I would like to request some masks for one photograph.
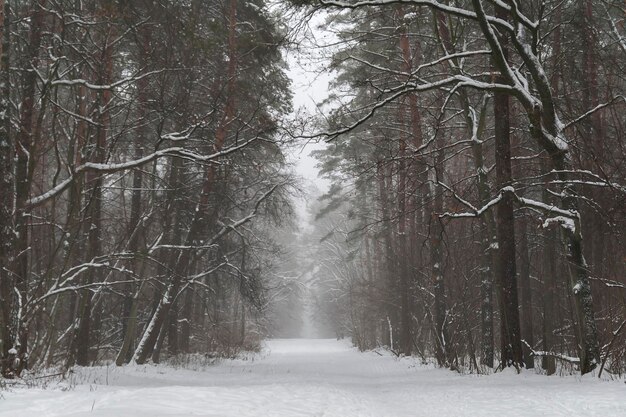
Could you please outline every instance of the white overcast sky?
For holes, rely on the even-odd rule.
[[[318,29],[317,26],[323,22],[326,14],[318,13],[308,23],[308,31],[299,31],[298,41],[302,44],[298,50],[285,50],[285,57],[289,67],[288,74],[292,81],[294,117],[304,117],[309,119],[321,114],[320,105],[328,97],[329,83],[332,79],[332,75],[324,71],[329,61],[322,56],[329,51],[320,46],[331,42],[335,39],[333,34]],[[303,177],[306,183],[313,183],[322,191],[326,191],[329,186],[328,181],[318,177],[317,161],[309,155],[312,151],[322,149],[327,145],[323,142],[315,141],[303,142],[291,152],[290,159],[295,165],[297,174]],[[300,21],[289,22],[292,27],[300,24]],[[291,21],[300,17],[292,16]],[[306,133],[313,133],[312,130]]]

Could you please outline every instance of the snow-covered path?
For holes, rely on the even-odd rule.
[[[369,416],[389,417],[446,416],[585,416],[626,417],[626,385],[620,381],[604,382],[591,378],[565,377],[548,377],[526,373],[521,375],[502,373],[490,376],[460,375],[444,370],[418,366],[410,359],[402,360],[374,353],[359,353],[344,341],[296,339],[267,341],[266,352],[253,360],[225,361],[218,365],[196,371],[167,368],[162,366],[85,368],[78,371],[78,378],[84,382],[64,391],[53,387],[46,389],[17,389],[0,393],[0,417],[92,416],[109,417],[203,416],[238,417],[256,416],[271,417],[331,416],[342,417]]]

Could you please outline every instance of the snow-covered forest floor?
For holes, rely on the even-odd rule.
[[[252,416],[277,417],[321,416],[330,417],[377,416],[381,417],[454,416],[626,416],[626,384],[622,381],[601,381],[591,376],[548,377],[528,372],[518,375],[511,371],[487,376],[465,375],[417,364],[414,359],[397,359],[391,355],[372,352],[360,353],[344,341],[310,339],[268,340],[262,354],[244,359],[223,361],[213,366],[199,366],[192,370],[163,365],[157,366],[80,368],[65,382],[49,384],[47,388],[11,388],[0,392],[0,417],[90,416],[113,417],[201,416],[240,417]]]

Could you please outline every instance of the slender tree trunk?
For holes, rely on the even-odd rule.
[[[398,246],[397,257],[399,269],[400,322],[400,330],[399,351],[403,354],[407,356],[411,354],[412,345],[411,334],[411,313],[409,304],[408,261],[408,248],[406,224],[407,215],[406,210],[406,184],[407,180],[406,159],[406,141],[403,133],[401,133],[399,139],[399,148],[397,168],[398,230]],[[400,106],[399,113],[399,120],[401,127],[404,123],[404,109]]]
[[[503,197],[497,206],[496,213],[496,225],[498,245],[498,256],[496,268],[496,278],[498,285],[501,319],[501,358],[502,366],[523,366],[517,288],[514,216],[514,197],[508,193],[504,193]],[[509,100],[509,94],[496,91],[494,95],[495,139],[496,182],[499,189],[504,189],[512,184]],[[509,34],[503,31],[498,38],[506,59],[508,56]],[[507,20],[508,12],[496,6],[496,17]],[[506,82],[501,75],[496,75],[496,82]]]
[[[553,352],[555,347],[554,338],[554,331],[556,327],[555,306],[556,299],[555,295],[557,280],[557,246],[558,239],[556,230],[550,229],[546,231],[542,270],[543,294],[542,292],[543,324],[542,328],[543,338],[543,342],[542,347],[545,352]],[[554,50],[552,63],[553,69],[552,77],[550,80],[550,86],[555,97],[559,96],[560,87],[561,69],[559,62],[561,58],[561,34],[562,4],[558,4],[555,14],[555,28],[552,42]],[[553,355],[542,356],[542,368],[546,370],[547,375],[553,375],[556,371],[556,361]],[[543,202],[550,202],[553,198],[550,193],[548,181],[547,178],[543,193]],[[550,166],[545,159],[541,159],[541,168],[542,172],[548,172]]]
[[[447,313],[445,297],[445,286],[443,272],[443,257],[442,248],[443,226],[439,217],[443,210],[443,198],[442,191],[435,185],[433,195],[432,215],[430,229],[430,253],[432,269],[432,276],[434,292],[434,313],[436,345],[436,354],[437,360],[440,366],[452,366],[450,343],[446,326],[446,317]],[[443,151],[439,149],[436,153],[435,168],[438,177],[439,173],[444,171],[443,166]]]
[[[430,198],[430,188],[428,184],[428,168],[423,156],[416,155],[409,165],[407,175],[414,185],[413,195],[409,197],[409,204],[408,215],[410,219],[409,229],[410,235],[410,251],[406,259],[412,261],[412,270],[422,269],[418,254],[418,249],[421,243],[418,238],[418,230],[425,230],[430,219],[425,210],[426,203]],[[423,146],[422,121],[418,105],[418,98],[416,93],[408,93],[407,98],[409,114],[409,122],[410,142],[416,152]],[[415,57],[420,55],[411,51],[410,42],[406,27],[400,33],[400,45],[404,65],[403,70],[407,76],[412,73],[415,63]],[[419,278],[418,274],[408,273],[407,278],[410,282],[408,288],[408,296],[415,298],[416,294],[415,288]],[[410,315],[414,314],[415,306],[410,306]],[[400,8],[400,15],[404,16],[403,8]]]
[[[176,356],[179,352],[179,335],[178,328],[179,308],[179,304],[175,301],[170,311],[168,325],[167,329],[168,347],[168,353],[172,356]],[[160,349],[160,346],[159,349],[155,349],[155,351],[152,358],[154,363],[159,363],[158,357]]]
[[[494,335],[493,312],[493,270],[491,266],[493,265],[491,253],[494,250],[491,248],[492,236],[485,222],[481,222],[483,223],[480,234],[481,244],[481,264],[480,273],[481,283],[480,287],[481,295],[481,341],[482,351],[481,360],[482,364],[490,368],[494,367]]]
[[[89,260],[93,259],[102,253],[102,195],[103,179],[101,175],[95,173],[88,175],[87,185],[90,189],[87,194],[89,199],[86,205],[86,209],[89,214],[87,236],[88,248],[87,252]],[[76,337],[76,363],[81,366],[87,366],[91,363],[90,350],[92,343],[92,332],[98,329],[99,321],[92,321],[92,313],[93,296],[90,291],[84,290],[81,295],[78,318],[79,322]],[[94,163],[104,163],[106,159],[106,144],[109,125],[109,113],[105,110],[111,101],[112,95],[111,90],[105,90],[97,94],[100,105],[98,116],[99,125],[96,129],[94,148],[91,158]],[[112,78],[113,66],[113,59],[110,33],[104,38],[103,55],[103,66],[100,80],[101,84],[108,84]],[[102,276],[101,269],[96,269],[91,273],[86,275],[87,283],[98,282]]]
[[[365,250],[363,262],[366,272],[366,290],[365,300],[372,305],[376,305],[378,300],[376,294],[374,271],[375,267],[375,256],[372,252],[371,245],[371,238],[367,232],[364,237]],[[363,318],[366,334],[365,340],[367,349],[372,349],[376,347],[376,322],[377,312],[373,307],[372,309],[362,309],[363,313]],[[364,207],[368,207],[367,194],[363,192]]]
[[[594,31],[597,25],[594,21],[593,0],[579,0],[581,28],[579,32],[581,37],[582,61],[582,76],[581,83],[583,87],[582,96],[583,111],[594,108],[600,104],[600,90],[598,80],[598,69],[602,67],[598,52],[602,47],[598,42]],[[588,215],[589,221],[583,231],[586,244],[586,253],[595,276],[603,277],[605,273],[605,237],[607,233],[604,219],[593,210]],[[605,159],[604,143],[605,138],[601,112],[596,112],[581,122],[580,127],[586,137],[583,142],[588,151],[585,155],[584,168],[592,170]],[[606,191],[594,187],[588,191],[595,203],[601,206],[606,206]]]
[[[70,187],[66,220],[66,227],[68,234],[65,242],[66,250],[64,268],[78,265],[84,257],[83,249],[84,245],[81,236],[83,223],[87,214],[83,209],[82,197],[84,186],[84,175],[80,175]],[[81,166],[83,162],[83,154],[89,135],[89,130],[86,122],[81,118],[77,123],[76,132],[68,148],[67,159],[73,162],[74,167]],[[71,292],[69,302],[67,324],[71,330],[71,337],[76,331],[75,327],[78,323],[78,296],[76,292]],[[80,86],[76,95],[76,113],[83,117],[87,117],[86,102],[86,90],[85,86]],[[68,337],[66,367],[74,366],[75,361],[75,349],[76,338]]]
[[[566,243],[567,258],[573,283],[572,290],[575,296],[576,308],[580,330],[580,345],[581,373],[585,374],[594,369],[600,361],[598,335],[593,302],[592,291],[588,268],[584,256],[583,248],[582,221],[583,214],[579,208],[577,186],[571,183],[566,172],[572,170],[572,157],[562,125],[556,113],[553,91],[541,64],[528,55],[533,53],[524,49],[523,45],[518,45],[517,50],[523,52],[524,61],[533,77],[538,97],[542,104],[538,106],[526,101],[524,102],[531,126],[531,132],[551,158],[553,167],[557,172],[557,179],[563,184],[560,191],[561,208],[571,214],[560,226]],[[497,14],[507,17],[501,8],[496,7]],[[488,25],[483,17],[481,21],[482,26]],[[498,137],[496,131],[496,143]],[[479,1],[473,0],[475,4]]]
[[[396,331],[397,315],[397,307],[395,303],[395,291],[396,286],[394,277],[396,272],[394,258],[392,231],[390,225],[390,217],[389,200],[387,194],[388,190],[386,178],[387,174],[382,162],[380,160],[377,164],[378,187],[382,221],[383,227],[384,263],[387,267],[383,274],[388,278],[385,284],[387,295],[385,309],[386,316],[383,322],[383,342],[392,349],[397,348],[393,344],[392,339],[398,340],[392,335]]]
[[[437,360],[440,366],[454,367],[454,357],[447,327],[446,291],[443,270],[444,259],[443,254],[443,243],[444,229],[442,220],[440,216],[443,212],[443,187],[439,184],[444,182],[445,164],[445,156],[444,151],[445,141],[440,139],[446,136],[444,127],[439,124],[436,128],[437,133],[433,145],[435,149],[433,163],[434,182],[428,195],[432,196],[427,204],[427,210],[431,215],[429,228],[430,246],[430,259],[434,298],[434,316],[436,351]],[[437,107],[442,106],[442,97],[438,101]]]
[[[127,288],[127,294],[124,303],[122,322],[123,343],[116,360],[118,366],[130,360],[129,354],[135,337],[140,286],[136,284],[129,284]],[[140,271],[142,263],[138,256],[139,246],[139,239],[141,224],[141,189],[143,180],[141,169],[136,169],[133,173],[133,188],[131,200],[131,211],[129,225],[129,230],[130,234],[128,248],[129,252],[137,254],[132,263],[132,270],[137,273]],[[143,156],[142,138],[137,138],[135,148],[135,158],[137,159]]]
[[[127,297],[124,303],[124,312],[122,320],[123,338],[122,345],[116,359],[116,365],[120,366],[124,363],[128,363],[132,358],[131,354],[136,335],[138,305],[141,286],[136,284],[129,284],[127,290]],[[142,201],[143,171],[140,167],[133,171],[133,176],[130,219],[129,220],[129,238],[128,251],[137,254],[132,262],[133,270],[138,273],[142,266],[142,262],[138,255],[140,245]],[[142,120],[148,116],[147,105],[147,95],[148,83],[146,78],[142,78],[138,83],[137,96],[139,111]],[[144,156],[144,145],[147,140],[146,128],[143,126],[139,128],[138,135],[134,143],[134,158],[138,159]],[[144,29],[141,33],[142,38],[140,54],[141,66],[146,67],[148,60],[147,54],[150,48],[150,31]]]
[[[13,280],[10,273],[10,262],[13,251],[14,230],[13,226],[13,211],[15,188],[13,165],[14,154],[10,131],[10,98],[9,59],[10,37],[10,8],[8,0],[0,0],[0,8],[2,27],[2,40],[0,46],[0,157],[0,211],[0,375],[7,377],[13,376],[12,361],[10,352],[13,345],[13,338],[11,322]]]
[[[37,74],[32,71],[26,71],[22,77],[23,98],[20,108],[20,127],[16,138],[15,197],[15,253],[13,271],[14,275],[15,301],[13,305],[13,311],[12,324],[14,333],[13,346],[18,351],[19,364],[15,372],[19,375],[26,365],[28,332],[24,318],[23,306],[27,299],[29,263],[29,227],[27,201],[29,197],[35,160],[31,155],[32,138],[34,134],[34,122],[37,87]],[[26,55],[26,66],[37,68],[38,58],[43,28],[43,10],[46,0],[32,1],[32,16],[28,47]]]
[[[480,221],[481,230],[480,234],[481,258],[480,276],[481,282],[481,344],[482,350],[481,363],[492,368],[494,363],[494,336],[493,313],[493,276],[497,257],[493,247],[496,241],[493,212],[489,210],[481,216]],[[479,112],[473,111],[466,89],[461,89],[458,93],[468,128],[468,133],[472,138],[472,151],[476,168],[477,188],[480,206],[485,206],[490,198],[490,192],[483,152],[483,136],[489,96],[484,96]],[[436,11],[437,33],[445,56],[456,52],[448,27],[449,23],[446,14]],[[448,61],[448,69],[454,73],[458,73],[460,66],[458,60],[454,60],[455,65]]]
[[[600,353],[591,286],[588,269],[583,254],[583,242],[581,232],[580,219],[574,221],[574,227],[561,227],[565,238],[567,251],[567,257],[573,282],[572,290],[574,294],[577,317],[580,329],[580,366],[582,374],[589,373],[600,364]],[[565,187],[563,201],[565,209],[575,213],[580,213],[575,190],[571,187]],[[557,163],[556,168],[561,171],[569,169],[569,166]],[[566,180],[562,176],[560,180]]]
[[[523,338],[526,343],[522,345],[525,365],[527,369],[534,368],[534,357],[530,348],[534,349],[533,321],[532,306],[532,292],[530,272],[530,256],[528,244],[528,229],[526,220],[522,219],[520,223],[520,243],[519,247],[520,255],[520,275],[521,297],[522,318],[521,323],[521,333]]]
[[[557,271],[556,246],[558,240],[556,231],[553,229],[547,230],[544,254],[543,265],[543,329],[543,350],[546,352],[553,352],[555,347],[554,341],[555,317],[555,305],[556,299],[555,295]],[[554,356],[542,356],[542,367],[549,376],[556,372],[556,362]],[[544,201],[549,201],[549,197],[547,192],[543,194],[548,198]]]
[[[180,339],[180,351],[183,353],[190,353],[191,328],[191,324],[194,302],[193,292],[191,289],[187,289],[184,300],[182,310],[182,315]]]

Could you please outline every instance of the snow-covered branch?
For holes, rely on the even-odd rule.
[[[103,174],[108,174],[128,170],[139,167],[145,164],[164,157],[178,157],[202,163],[211,162],[215,162],[215,160],[244,148],[259,139],[256,137],[237,145],[229,148],[209,155],[203,155],[182,147],[172,147],[159,150],[141,158],[121,163],[93,163],[89,162],[75,168],[70,176],[45,193],[39,195],[28,200],[27,206],[31,208],[38,206],[57,196],[67,189],[79,176],[86,172],[97,172]]]
[[[431,0],[366,0],[353,2],[336,0],[318,0],[322,6],[344,9],[355,9],[376,6],[387,6],[397,4],[402,4],[418,6],[427,6],[435,10],[443,12],[455,16],[474,20],[478,20],[477,14],[473,11],[459,7],[453,6],[439,1]],[[501,28],[506,29],[513,32],[514,28],[508,22],[489,15],[487,19],[489,23],[494,24]]]
[[[516,193],[514,188],[510,186],[504,187],[497,196],[480,208],[476,208],[472,204],[461,197],[448,186],[442,183],[438,183],[452,194],[455,199],[471,210],[470,212],[454,213],[446,212],[438,216],[440,217],[459,218],[478,217],[497,204],[501,201],[505,193],[512,195],[517,202],[522,206],[536,209],[547,215],[557,215],[547,219],[543,226],[546,227],[551,223],[555,222],[567,227],[573,227],[573,221],[578,219],[579,217],[577,212],[560,208],[554,205],[548,204],[528,198],[523,197],[519,197]]]
[[[42,75],[37,72],[38,76],[44,84],[48,84],[52,86],[66,86],[70,87],[77,86],[82,86],[92,90],[98,91],[111,90],[121,86],[136,82],[144,78],[154,75],[160,74],[166,71],[172,71],[165,69],[161,69],[159,70],[151,71],[143,73],[144,74],[130,76],[109,84],[95,84],[89,81],[82,79],[72,79],[74,80],[61,79],[53,80],[48,82]]]
[[[564,130],[574,125],[588,117],[596,112],[605,108],[613,104],[617,101],[621,101],[626,103],[626,97],[622,96],[623,95],[619,95],[614,97],[610,100],[604,103],[599,104],[593,108],[589,110],[580,116],[573,120],[564,124],[563,129]]]

